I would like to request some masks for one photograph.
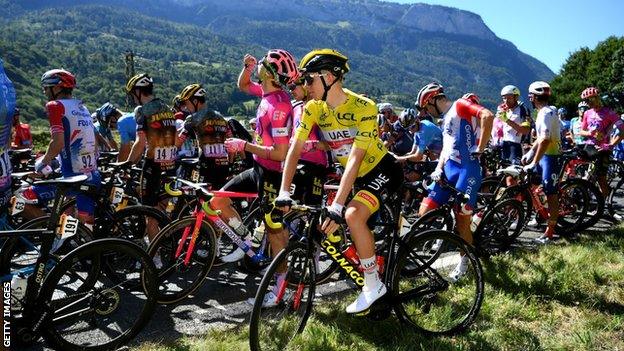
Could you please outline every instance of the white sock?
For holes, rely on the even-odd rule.
[[[363,289],[369,291],[373,289],[378,286],[381,282],[378,272],[378,267],[376,261],[376,256],[372,256],[372,257],[364,259],[360,259],[360,262],[363,268],[364,272],[364,285]]]

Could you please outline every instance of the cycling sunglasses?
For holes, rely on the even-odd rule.
[[[303,79],[306,85],[312,85],[316,77],[323,77],[327,75],[327,73],[321,74],[322,73],[318,73],[314,74],[308,74],[303,76]]]

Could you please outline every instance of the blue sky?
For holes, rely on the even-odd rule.
[[[558,73],[569,54],[583,47],[588,47],[592,49],[601,41],[612,35],[624,36],[624,1],[610,0],[565,1],[561,0],[527,0],[505,1],[467,0],[463,1],[453,0],[425,0],[421,1],[405,0],[391,0],[400,3],[426,3],[453,7],[479,14],[487,25],[498,37],[511,41],[522,51],[544,62],[553,72]]]

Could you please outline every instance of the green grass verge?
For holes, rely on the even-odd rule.
[[[394,317],[381,322],[373,322],[363,318],[355,318],[344,314],[345,299],[335,304],[324,303],[316,309],[302,336],[291,345],[293,350],[503,350],[624,350],[624,228],[620,227],[605,233],[589,232],[571,243],[562,240],[561,244],[543,247],[535,251],[520,251],[496,257],[485,263],[486,293],[483,306],[475,324],[465,333],[452,337],[427,337],[400,325]],[[212,330],[202,337],[185,337],[170,343],[146,343],[133,350],[248,350],[248,327],[244,325],[236,328]]]

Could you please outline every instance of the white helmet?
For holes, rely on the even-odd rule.
[[[549,84],[543,81],[536,81],[532,83],[531,83],[529,87],[529,93],[532,94],[540,96],[550,96],[551,94],[551,88]]]
[[[520,91],[516,86],[512,85],[508,85],[504,87],[503,87],[500,93],[501,96],[513,94],[513,95],[520,96]]]
[[[393,108],[392,104],[388,103],[380,103],[376,106],[378,107],[378,111],[381,112],[388,110],[392,111],[393,109]]]

